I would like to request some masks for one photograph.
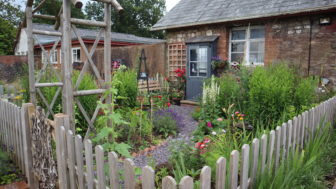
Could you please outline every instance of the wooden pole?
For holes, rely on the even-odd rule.
[[[109,90],[111,86],[111,4],[104,3],[104,12],[105,16],[104,20],[106,25],[105,31],[104,42],[104,69],[105,81],[106,89]],[[106,100],[107,105],[108,104],[111,104],[112,99],[112,95],[110,93]],[[108,126],[112,127],[112,122],[110,122],[109,121]]]
[[[71,8],[70,0],[63,0],[63,15],[62,20],[63,18],[62,27],[63,34],[62,43],[62,54],[63,62],[62,66],[63,74],[62,72],[63,78],[63,90],[62,97],[63,109],[63,113],[69,116],[70,122],[70,128],[75,128],[71,126],[74,124],[73,103],[73,97],[72,76],[72,64],[71,43],[72,39],[71,34],[71,11],[70,6]],[[73,130],[73,133],[75,133],[75,130]]]
[[[26,13],[26,22],[27,26],[26,30],[27,36],[28,57],[29,75],[29,85],[30,99],[31,103],[36,104],[35,82],[35,78],[34,61],[34,42],[33,37],[32,18],[32,7],[27,5],[29,4],[27,2]]]
[[[21,113],[22,124],[24,153],[25,155],[25,170],[29,187],[30,188],[38,188],[38,181],[35,179],[33,171],[33,163],[32,159],[31,142],[32,141],[30,128],[31,129],[32,122],[30,119],[31,114],[34,110],[34,106],[31,102],[27,104],[23,104],[22,110]]]

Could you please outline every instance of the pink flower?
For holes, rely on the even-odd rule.
[[[223,121],[223,118],[218,118],[217,121],[221,121],[219,122]]]
[[[207,146],[203,143],[202,143],[199,148],[202,149],[206,147]]]
[[[209,138],[205,138],[203,142],[206,143],[204,144],[210,143],[211,140]]]
[[[204,144],[202,142],[198,142],[195,144],[195,148],[200,148],[201,144]]]
[[[239,114],[238,110],[236,113],[235,111],[235,114]]]
[[[241,114],[242,117],[246,116],[244,115],[246,114]]]
[[[207,127],[212,128],[213,127],[211,122],[209,122],[211,121],[207,122]]]

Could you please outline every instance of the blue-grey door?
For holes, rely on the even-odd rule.
[[[191,45],[188,45],[188,49],[187,70],[186,95],[186,99],[189,100],[196,100],[200,97],[202,93],[203,81],[211,76],[211,49],[208,44],[204,45],[200,44],[195,44]]]

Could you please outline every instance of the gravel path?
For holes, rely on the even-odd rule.
[[[186,143],[190,141],[190,136],[191,138],[192,132],[196,129],[198,122],[193,119],[191,115],[193,111],[195,108],[194,107],[184,106],[172,106],[168,109],[173,112],[177,115],[179,120],[177,121],[179,122],[178,127],[178,134],[179,135],[174,138],[168,138],[167,140],[167,144],[161,146],[152,151],[148,152],[144,155],[140,155],[140,156],[134,158],[133,160],[136,166],[141,167],[146,166],[148,160],[147,156],[150,155],[153,160],[154,158],[156,165],[162,164],[168,162],[169,156],[170,156],[169,147],[169,143],[170,143],[177,140],[184,140]]]

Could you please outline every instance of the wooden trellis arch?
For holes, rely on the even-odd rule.
[[[110,87],[111,79],[111,10],[113,6],[116,11],[121,12],[123,9],[116,0],[93,0],[99,2],[104,3],[104,21],[97,21],[71,18],[71,3],[77,8],[81,8],[83,4],[80,0],[64,0],[58,15],[47,15],[35,14],[43,5],[48,0],[44,0],[33,9],[34,0],[28,0],[26,8],[26,18],[22,26],[26,27],[26,31],[28,38],[28,54],[30,99],[32,103],[36,104],[36,95],[38,94],[47,108],[47,116],[50,115],[54,116],[53,107],[58,96],[62,93],[62,103],[63,113],[69,115],[71,128],[75,133],[74,122],[74,105],[76,104],[85,118],[89,126],[88,132],[92,129],[100,108],[97,106],[94,113],[91,117],[84,108],[77,97],[89,95],[103,94]],[[75,34],[87,58],[84,64],[76,83],[72,84],[72,71],[73,73],[71,48],[72,42],[72,32]],[[83,25],[101,28],[90,51],[85,45],[82,38],[79,34],[76,25]],[[93,71],[94,75],[97,78],[99,89],[89,90],[79,90],[79,86],[85,73],[90,66]],[[102,76],[93,62],[92,57],[102,36],[104,39],[104,75]],[[33,18],[37,18],[51,20],[55,21],[55,31],[45,31],[33,29]],[[60,38],[54,44],[49,54],[42,44],[34,36],[37,34],[41,35],[56,36]],[[35,74],[34,47],[34,38],[36,43],[39,45],[45,58],[42,64],[42,69]],[[51,57],[59,43],[61,43],[61,71],[62,75],[60,76],[51,64]],[[59,81],[50,83],[42,83],[41,79],[46,72],[48,65]],[[51,102],[48,102],[41,90],[39,90],[44,87],[58,87],[58,88]],[[104,101],[111,104],[111,97],[105,98],[101,95],[100,101]]]

